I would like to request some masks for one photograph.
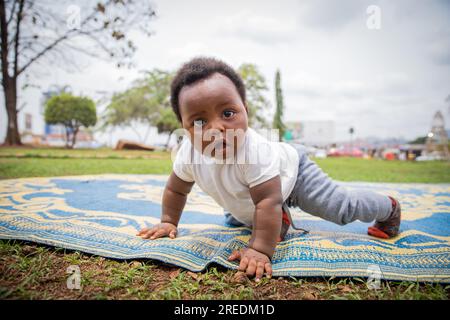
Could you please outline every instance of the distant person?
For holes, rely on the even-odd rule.
[[[341,225],[358,220],[365,222],[375,221],[374,225],[367,230],[370,235],[386,239],[398,236],[401,216],[400,203],[394,198],[367,191],[350,191],[332,181],[307,155],[304,145],[292,146],[286,143],[269,141],[248,126],[248,111],[243,81],[233,69],[223,62],[212,58],[196,58],[182,65],[171,83],[171,105],[182,126],[188,133],[188,139],[184,139],[176,155],[172,171],[163,193],[161,223],[151,228],[143,228],[137,235],[145,239],[155,239],[166,236],[176,238],[177,227],[189,193],[195,183],[225,209],[226,222],[233,225],[252,227],[252,235],[247,248],[231,253],[229,260],[240,260],[239,269],[251,276],[256,275],[256,279],[260,279],[264,273],[268,276],[272,275],[271,259],[278,242],[283,240],[292,223],[288,207],[299,207],[306,212]],[[259,159],[252,163],[246,159]]]

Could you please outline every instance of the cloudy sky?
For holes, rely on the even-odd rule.
[[[273,82],[276,69],[280,68],[286,108],[284,120],[333,120],[336,124],[336,139],[342,140],[348,139],[348,128],[353,125],[356,137],[399,137],[410,139],[425,135],[430,128],[433,114],[438,110],[443,111],[448,128],[450,120],[450,103],[444,101],[450,94],[450,0],[423,1],[379,1],[373,0],[315,1],[170,1],[154,1],[158,17],[151,25],[154,35],[149,37],[136,33],[133,37],[138,48],[135,58],[136,69],[116,69],[113,63],[102,61],[83,61],[81,71],[68,71],[51,66],[29,73],[30,80],[41,88],[31,88],[21,93],[19,105],[25,104],[24,111],[38,115],[41,92],[53,84],[70,85],[75,93],[98,97],[101,92],[113,92],[125,89],[140,75],[139,71],[157,68],[174,70],[191,57],[198,55],[215,56],[237,68],[242,63],[255,63],[265,77],[270,88],[267,98],[274,104]],[[4,105],[2,100],[0,141],[4,139],[5,118]],[[41,124],[34,122],[35,131],[42,130]],[[125,132],[117,132],[116,136],[130,134]]]

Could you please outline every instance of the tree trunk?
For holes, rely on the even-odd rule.
[[[70,127],[66,125],[65,126],[65,148],[68,149],[70,148],[70,131],[69,133]]]
[[[147,143],[146,142],[148,138],[149,132],[150,134],[150,130],[152,126],[149,124],[147,127],[143,142],[143,143]]]
[[[135,128],[134,124],[131,124],[130,128],[131,128],[138,137],[138,141],[141,143],[145,143],[145,141],[143,141],[141,135],[140,135],[138,130]]]
[[[0,52],[1,60],[2,88],[3,86],[5,106],[8,119],[7,128],[7,132],[5,140],[5,145],[22,145],[18,129],[17,113],[18,115],[17,106],[17,85],[18,45],[19,29],[17,28],[14,51],[14,55],[15,53],[13,76],[10,76],[9,72],[9,67],[8,56],[9,52],[8,43],[8,30],[5,6],[5,2],[2,0],[0,2],[0,28],[1,48]],[[19,3],[20,8],[18,14],[18,19],[17,24],[20,24],[23,5],[23,1]]]
[[[5,141],[5,145],[22,145],[20,135],[18,130],[17,103],[17,82],[15,78],[3,79],[3,84],[5,104],[8,118],[7,133]]]
[[[75,127],[73,133],[72,131],[72,136],[71,149],[73,149],[76,143],[76,138],[78,137],[76,137],[78,133],[79,129],[79,127]]]
[[[167,151],[170,141],[170,139],[174,130],[173,130],[169,132],[167,142],[166,140],[165,148]]]

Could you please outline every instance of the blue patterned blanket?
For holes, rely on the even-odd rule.
[[[149,258],[176,265],[194,271],[201,271],[209,264],[214,262],[229,268],[237,268],[237,264],[226,260],[232,250],[246,246],[252,231],[243,227],[233,227],[225,224],[222,210],[214,201],[195,186],[189,198],[180,222],[178,238],[174,239],[143,240],[134,234],[142,228],[159,222],[162,194],[167,176],[155,175],[109,175],[0,180],[0,238],[26,240],[118,259]],[[375,239],[366,234],[368,224],[357,222],[344,226],[338,226],[297,210],[292,210],[293,217],[298,224],[311,231],[306,235],[291,229],[286,239],[278,245],[273,258],[274,276],[337,276],[368,277],[374,268],[380,272],[382,279],[445,282],[450,282],[450,184],[422,184],[350,183],[338,182],[348,188],[364,188],[401,199],[403,218],[400,236],[390,240]]]

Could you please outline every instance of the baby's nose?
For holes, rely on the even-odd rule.
[[[225,130],[225,127],[222,121],[218,120],[216,121],[214,121],[211,126],[211,129],[216,130],[222,132],[226,131]]]

